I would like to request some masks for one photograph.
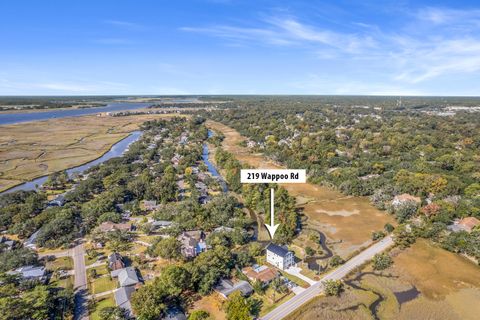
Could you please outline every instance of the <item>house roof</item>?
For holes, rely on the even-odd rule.
[[[110,263],[114,263],[119,260],[122,260],[122,257],[119,253],[115,252],[111,254],[108,257],[109,264]]]
[[[167,227],[173,224],[172,223],[171,221],[170,221],[156,220],[152,222],[152,226],[155,227]]]
[[[269,282],[276,278],[278,274],[278,273],[275,269],[265,266],[256,266],[252,267],[247,267],[242,270],[242,271],[249,279],[254,280],[258,280],[264,282]]]
[[[118,253],[115,252],[108,256],[108,263],[109,267],[113,270],[116,270],[124,268],[125,266],[122,256]]]
[[[106,221],[108,222],[104,222],[99,226],[100,230],[107,232],[107,231],[120,230],[127,230],[127,231],[131,230],[132,225],[129,223],[114,223],[110,221]]]
[[[395,196],[394,200],[402,202],[406,201],[421,202],[421,201],[420,197],[416,197],[412,195],[404,193],[404,194],[399,195]]]
[[[284,257],[290,252],[285,248],[271,243],[266,247],[266,250],[271,252],[279,256]]]
[[[176,308],[169,308],[166,313],[166,316],[162,319],[169,320],[187,320],[187,318],[186,316],[180,309]]]
[[[474,217],[468,217],[461,219],[459,222],[459,224],[467,227],[470,229],[474,228],[475,226],[480,225],[480,220]]]
[[[118,289],[114,292],[114,296],[116,304],[120,307],[126,309],[131,312],[132,311],[130,301],[131,296],[135,291],[135,287],[133,286],[129,286],[127,287],[122,287]]]
[[[214,287],[214,290],[218,292],[224,296],[227,297],[231,294],[236,291],[240,291],[243,295],[247,295],[251,293],[252,293],[253,289],[250,284],[246,281],[242,280],[234,284],[231,280],[223,279],[221,280],[220,280],[219,284]]]
[[[45,274],[45,267],[41,266],[33,266],[29,265],[31,266],[26,266],[19,268],[14,271],[14,273],[19,273],[21,274],[23,278],[40,278],[44,276]]]
[[[24,244],[27,247],[34,246],[36,242],[36,240],[39,234],[40,230],[37,230],[36,232],[32,234]]]
[[[135,268],[131,267],[127,267],[120,270],[118,274],[118,279],[120,286],[124,287],[125,286],[129,286],[134,285],[140,282],[140,281],[137,275]]]

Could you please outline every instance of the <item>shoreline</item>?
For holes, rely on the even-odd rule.
[[[131,134],[137,130],[132,130],[134,131],[129,132],[124,136],[119,139],[109,146],[109,148],[94,158],[90,160],[85,161],[77,165],[63,169],[61,171],[74,169],[82,166],[99,159],[112,150],[113,147],[118,143],[129,137]],[[5,189],[0,188],[0,196],[6,194],[10,190],[21,185],[26,183],[33,182],[34,180],[46,177],[47,177],[55,172],[53,172],[48,174],[36,176],[32,179],[26,180],[21,180],[22,182],[11,186]],[[4,179],[2,180],[13,181],[10,179]],[[0,179],[2,179],[1,177],[0,175]]]
[[[94,115],[77,116],[0,125],[0,145],[2,149],[0,156],[0,191],[3,192],[53,173],[78,167],[101,158],[116,144],[129,136],[132,132],[137,131],[144,122],[159,119],[166,119],[177,116],[183,116],[178,114],[149,114],[119,117],[101,117]]]

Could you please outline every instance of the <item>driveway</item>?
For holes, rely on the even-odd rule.
[[[301,273],[301,268],[294,266],[292,266],[284,271],[287,272],[287,273],[297,277],[303,280],[311,285],[313,285],[317,282],[302,274]]]

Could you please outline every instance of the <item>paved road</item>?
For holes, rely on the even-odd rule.
[[[83,245],[80,241],[72,250],[72,256],[74,264],[75,276],[74,284],[75,292],[75,301],[74,320],[89,320],[88,311],[88,298],[87,280],[85,264],[84,255],[85,257],[85,250]]]
[[[322,292],[324,288],[322,282],[326,280],[338,280],[343,278],[354,269],[369,260],[373,258],[374,255],[383,251],[394,244],[391,236],[388,236],[363,251],[351,259],[341,266],[327,274],[317,283],[311,286],[303,292],[293,297],[293,298],[282,304],[260,319],[263,320],[280,320],[282,319]]]

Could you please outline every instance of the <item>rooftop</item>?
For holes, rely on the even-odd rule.
[[[137,275],[135,268],[131,267],[127,267],[122,269],[118,272],[118,279],[120,286],[124,287],[125,286],[129,286],[134,285],[140,282],[140,281]]]
[[[271,252],[279,256],[284,257],[289,253],[289,250],[281,246],[276,245],[272,243],[270,243],[266,248],[266,250]]]
[[[242,270],[242,271],[248,278],[252,280],[253,279],[258,280],[264,282],[269,282],[276,278],[278,274],[278,273],[275,269],[265,266],[261,266],[255,265],[252,267],[247,267],[243,269]]]
[[[120,307],[126,309],[130,312],[132,312],[130,301],[131,296],[134,291],[135,293],[135,287],[131,286],[127,286],[129,287],[121,287],[114,292],[114,296],[116,304]]]
[[[235,283],[234,284],[231,280],[223,279],[221,280],[220,280],[219,284],[214,287],[215,292],[216,291],[225,297],[227,297],[236,291],[240,291],[243,295],[248,295],[252,293],[253,289],[250,284],[246,281],[242,280]]]

